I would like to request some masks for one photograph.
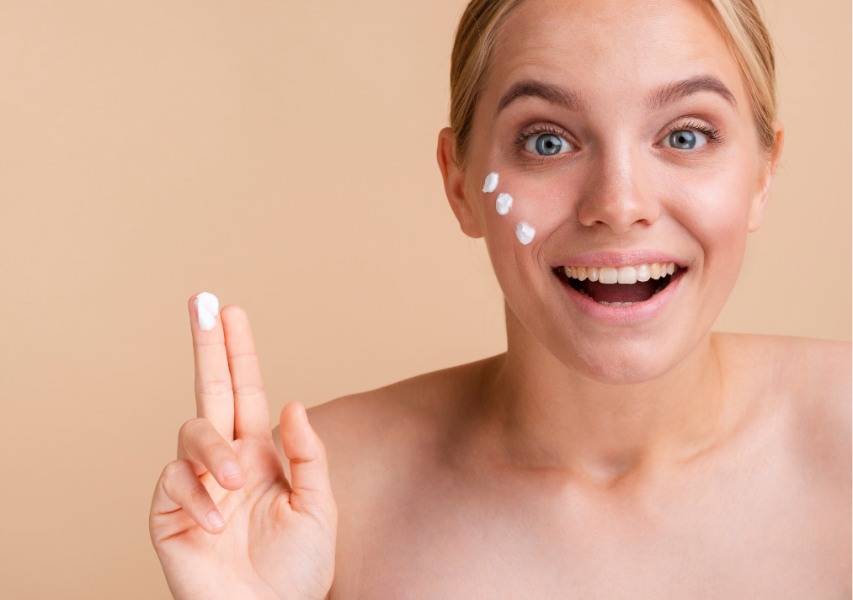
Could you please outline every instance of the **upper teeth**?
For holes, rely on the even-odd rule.
[[[577,279],[581,281],[588,279],[593,282],[597,281],[604,284],[633,284],[639,281],[644,282],[650,279],[658,280],[662,277],[673,274],[677,268],[674,262],[660,263],[642,264],[634,266],[610,267],[573,267],[565,266],[564,270],[567,277]]]

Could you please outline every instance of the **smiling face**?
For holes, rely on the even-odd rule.
[[[451,141],[445,129],[443,170],[449,199],[466,234],[484,237],[509,309],[528,333],[565,366],[580,375],[600,382],[635,383],[658,377],[680,363],[707,334],[736,281],[749,231],[759,227],[773,166],[759,143],[750,102],[736,60],[702,3],[690,1],[526,0],[501,26],[490,61],[486,85],[476,105],[464,170],[446,160]],[[490,171],[500,174],[494,193],[481,191]],[[511,209],[499,211],[498,194],[511,195]]]

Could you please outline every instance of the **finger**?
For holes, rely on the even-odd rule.
[[[226,355],[224,335],[219,316],[215,316],[212,330],[204,331],[199,325],[198,309],[196,305],[197,295],[189,299],[189,307],[195,359],[195,391],[197,407],[197,416],[208,419],[225,439],[229,441],[233,440],[234,416],[234,403],[232,391],[232,383]]]
[[[227,356],[233,385],[234,407],[234,435],[236,439],[250,437],[255,439],[272,440],[268,406],[250,324],[245,311],[237,306],[229,306],[222,309],[221,319],[224,332]]]
[[[220,486],[229,490],[237,490],[245,484],[246,478],[239,461],[230,444],[224,439],[210,422],[202,417],[185,422],[179,431],[178,458],[190,462],[197,476],[205,472],[210,472]]]
[[[286,405],[281,411],[280,428],[283,450],[289,461],[294,508],[300,510],[297,505],[300,494],[307,496],[316,493],[331,495],[331,487],[325,448],[319,437],[310,425],[304,407],[299,403],[293,402]]]
[[[177,511],[182,510],[195,522],[206,531],[213,534],[221,533],[225,526],[225,521],[206,489],[187,461],[177,460],[167,465],[163,471],[157,485],[152,506],[152,516],[156,517]]]

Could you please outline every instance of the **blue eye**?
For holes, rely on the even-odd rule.
[[[664,138],[663,145],[667,147],[684,150],[691,150],[707,144],[708,140],[703,134],[693,130],[684,129],[672,132]]]
[[[535,154],[543,156],[550,156],[566,152],[572,149],[571,144],[563,138],[554,134],[547,133],[534,136],[527,140],[525,144],[525,149]]]

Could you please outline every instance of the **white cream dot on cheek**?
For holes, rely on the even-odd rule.
[[[197,295],[194,303],[197,309],[199,327],[201,330],[208,331],[212,330],[216,324],[216,317],[219,312],[219,302],[217,296],[204,292]]]
[[[498,183],[499,176],[497,172],[492,172],[487,175],[482,191],[485,193],[489,193],[494,192],[497,187]]]
[[[496,209],[499,215],[506,215],[510,210],[512,206],[513,202],[512,196],[506,193],[502,193],[497,196],[496,202]]]
[[[533,239],[535,235],[535,229],[527,223],[522,221],[517,224],[516,229],[516,236],[520,242],[524,245],[529,244]]]

